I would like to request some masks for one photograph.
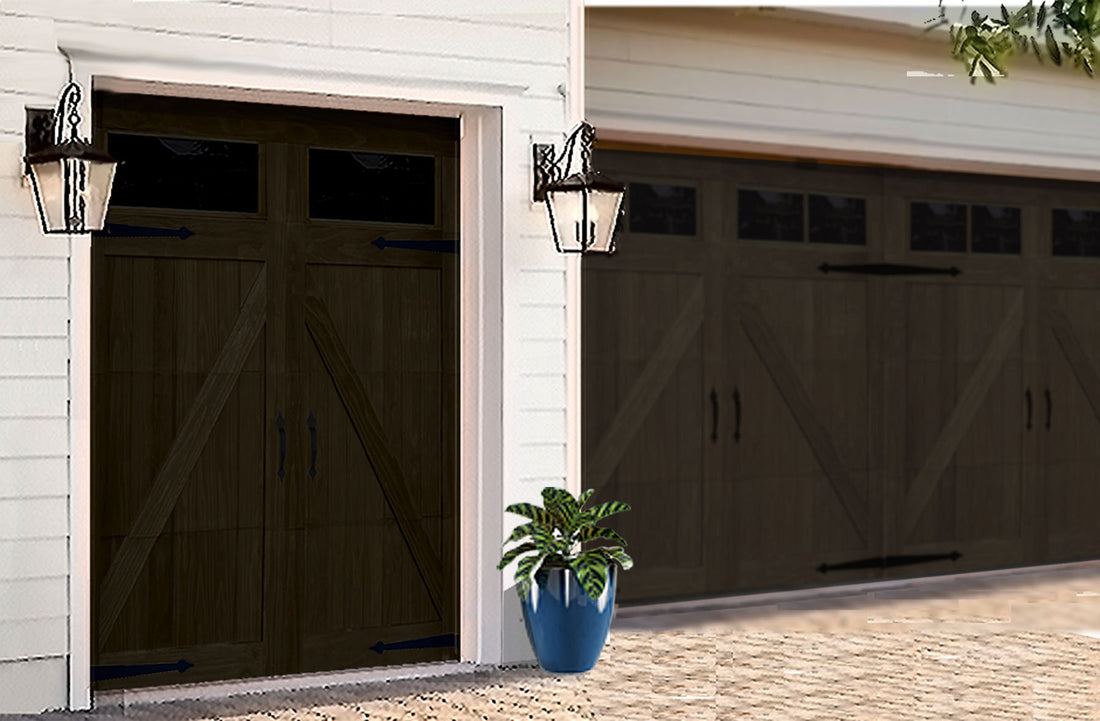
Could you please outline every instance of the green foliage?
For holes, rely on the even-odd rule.
[[[1009,12],[1002,4],[999,18],[982,15],[975,11],[970,14],[970,25],[949,22],[943,4],[940,0],[938,17],[929,29],[948,25],[952,44],[951,55],[966,67],[973,83],[979,74],[992,84],[998,76],[1007,76],[1006,61],[1015,54],[1027,54],[1030,50],[1041,63],[1044,55],[1056,65],[1061,66],[1064,59],[1071,59],[1075,67],[1082,69],[1091,77],[1099,57],[1095,40],[1100,31],[1100,0],[1056,0],[1048,7],[1044,1],[1036,10],[1032,0],[1014,12]]]
[[[512,504],[506,508],[508,512],[523,516],[531,521],[515,528],[504,545],[516,541],[525,541],[504,554],[498,566],[499,571],[519,556],[515,578],[521,600],[529,592],[534,575],[545,562],[563,563],[575,572],[579,582],[589,597],[596,599],[603,591],[607,581],[609,567],[612,562],[619,563],[624,570],[630,569],[634,563],[621,547],[627,545],[621,536],[612,529],[595,527],[596,522],[614,514],[631,510],[629,505],[619,502],[609,502],[583,510],[594,490],[583,492],[579,499],[563,489],[548,487],[542,490],[543,507],[527,503]],[[597,539],[609,539],[621,545],[581,550],[581,543]]]

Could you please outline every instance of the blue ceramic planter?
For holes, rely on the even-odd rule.
[[[564,567],[544,567],[535,575],[535,582],[523,602],[523,615],[528,636],[540,664],[545,670],[557,673],[583,673],[594,667],[607,640],[613,612],[617,570],[617,564],[613,563],[609,565],[608,580],[600,597],[594,600],[585,593],[572,570]]]

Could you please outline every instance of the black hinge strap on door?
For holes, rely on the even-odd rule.
[[[953,277],[959,275],[962,271],[956,267],[942,268],[884,263],[875,263],[844,265],[832,265],[823,262],[818,268],[822,273],[837,272],[887,276],[904,275],[949,275]]]
[[[279,454],[277,476],[280,482],[284,481],[285,475],[286,439],[286,424],[281,412],[277,414],[276,423],[276,427],[278,431],[279,441]]]
[[[181,659],[174,663],[159,663],[91,666],[91,681],[93,682],[175,671],[182,674],[195,665],[184,659]]]
[[[816,569],[821,573],[826,573],[830,571],[872,568],[884,568],[947,560],[955,561],[963,556],[957,550],[949,553],[938,554],[888,556],[882,557],[872,557],[834,564],[822,564]]]
[[[712,407],[712,432],[711,437],[712,443],[717,443],[718,437],[718,397],[715,389],[713,387],[710,394],[710,398]]]
[[[739,390],[735,388],[733,395],[735,420],[734,441],[739,443],[741,435],[741,400]]]
[[[317,430],[316,419],[312,411],[310,411],[307,420],[307,426],[309,430],[310,438],[310,461],[309,476],[311,481],[315,480],[316,474],[317,442]]]

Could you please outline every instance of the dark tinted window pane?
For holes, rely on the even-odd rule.
[[[108,133],[108,152],[121,162],[117,170],[111,200],[112,205],[163,208],[246,212],[257,213],[259,192],[258,145],[253,143],[190,139],[116,133]]]
[[[973,252],[986,253],[1019,254],[1021,245],[1020,209],[1014,207],[971,205],[971,247]]]
[[[641,183],[629,183],[630,231],[640,233],[667,234],[693,236],[696,232],[696,191],[694,187]]]
[[[866,245],[866,199],[826,195],[809,195],[809,241],[815,243],[841,244],[848,245]]]
[[[940,251],[965,252],[967,236],[966,208],[965,204],[955,204],[920,202],[912,202],[911,207],[911,221],[910,225],[911,249],[915,251]]]
[[[1053,209],[1053,254],[1061,256],[1100,256],[1100,212],[1096,211],[1069,209]]]
[[[435,158],[427,156],[370,153],[338,150],[309,149],[309,213],[312,218],[424,224],[435,224]]]
[[[743,239],[756,240],[768,240],[801,242],[803,238],[803,195],[799,193],[787,193],[768,191],[740,190],[738,194],[738,215],[739,237]]]

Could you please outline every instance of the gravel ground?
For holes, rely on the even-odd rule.
[[[186,719],[190,721],[301,720],[521,721],[529,719],[632,721],[658,719],[906,720],[911,719],[1044,719],[1071,721],[1100,718],[1100,562],[1058,571],[1029,572],[990,579],[960,579],[864,593],[830,591],[827,595],[738,608],[683,612],[642,613],[639,609],[619,609],[608,644],[596,669],[581,675],[554,675],[532,667],[498,667],[460,676],[245,697],[218,702],[158,704],[80,714],[44,714],[27,719]]]

